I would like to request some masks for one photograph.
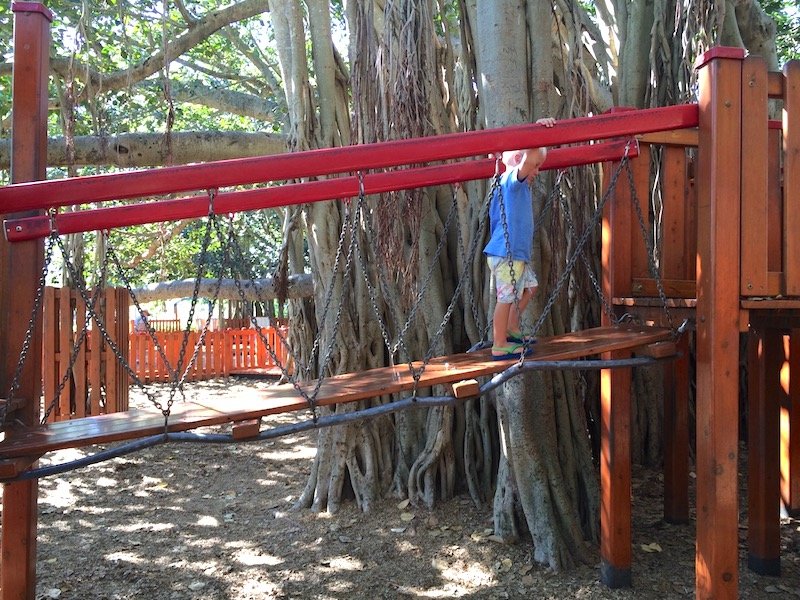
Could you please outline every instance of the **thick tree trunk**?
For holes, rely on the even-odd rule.
[[[595,518],[581,519],[581,512],[596,515],[596,485],[582,407],[571,390],[573,381],[556,373],[517,376],[497,391],[503,446],[494,506],[496,534],[507,540],[517,539],[519,533],[514,507],[519,504],[534,541],[534,559],[555,569],[561,569],[589,559],[583,542],[596,536]],[[531,121],[536,116],[550,114],[553,74],[551,43],[551,14],[548,6],[503,0],[477,3],[478,14],[487,15],[479,29],[478,63],[483,97],[492,99],[486,112],[487,126],[495,126]],[[539,261],[540,289],[546,292],[549,262]],[[561,320],[555,315],[547,319],[549,331],[539,333],[559,332]],[[543,253],[548,246],[546,233],[540,230],[537,246]],[[532,72],[534,85],[519,75]],[[544,299],[540,296],[535,303],[541,312]],[[524,57],[532,68],[520,68]]]

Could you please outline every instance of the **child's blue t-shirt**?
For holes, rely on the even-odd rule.
[[[514,260],[531,261],[532,241],[534,226],[533,206],[530,192],[527,181],[518,181],[517,176],[518,168],[506,170],[501,176],[500,187],[501,194],[496,190],[492,197],[489,208],[490,228],[490,238],[484,249],[484,254],[506,258],[509,253],[509,246]],[[506,227],[504,227],[500,199],[501,195],[505,213]],[[508,244],[505,235],[506,228],[508,233]]]

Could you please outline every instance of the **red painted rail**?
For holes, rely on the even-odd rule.
[[[57,214],[51,220],[47,215],[6,220],[4,225],[8,241],[21,241],[45,237],[54,230],[61,234],[67,234],[205,216],[209,213],[211,201],[208,195]],[[222,214],[305,203],[354,197],[360,193],[359,177],[346,177],[234,192],[219,193],[214,196],[213,209],[218,214]],[[495,159],[484,159],[453,164],[408,169],[363,175],[364,193],[370,194],[481,179],[492,176],[496,167]],[[629,157],[638,156],[638,144],[630,140],[619,141],[555,149],[550,152],[543,166],[544,169],[556,169],[593,163],[621,159],[626,151]]]
[[[428,164],[438,161],[479,156],[514,148],[563,145],[630,136],[645,133],[698,126],[698,107],[695,103],[676,106],[618,112],[560,121],[552,129],[534,123],[486,130],[315,150],[270,156],[238,159],[191,165],[56,180],[21,183],[0,188],[0,213],[6,213],[194,190],[295,179],[327,174],[362,171],[411,164]]]

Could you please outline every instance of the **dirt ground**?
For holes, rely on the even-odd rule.
[[[314,452],[313,433],[280,438],[274,441],[223,445],[177,444],[160,446],[63,475],[40,480],[37,599],[149,599],[339,599],[446,598],[503,599],[513,598],[656,599],[694,597],[694,525],[667,525],[662,519],[662,486],[659,472],[636,469],[634,484],[633,588],[613,591],[600,584],[597,564],[558,574],[530,563],[530,540],[507,546],[492,539],[490,506],[475,506],[467,496],[457,497],[431,511],[389,499],[365,516],[350,503],[334,516],[289,510],[303,488]],[[782,578],[754,576],[743,564],[740,571],[740,597],[750,599],[800,597],[800,521],[786,518],[782,527]],[[193,394],[247,393],[266,382],[234,381],[201,384]],[[63,451],[52,457],[59,462],[82,455],[82,451]],[[739,535],[745,540],[747,530],[742,524]],[[289,422],[290,417],[280,416],[274,422]]]

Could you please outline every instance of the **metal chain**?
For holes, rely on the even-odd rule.
[[[377,320],[385,346],[389,352],[390,361],[393,365],[394,358],[394,354],[391,350],[393,345],[389,337],[388,327],[385,322],[378,304],[375,288],[372,284],[368,271],[366,258],[362,250],[361,245],[359,242],[356,248],[364,282],[366,287],[373,311]],[[365,223],[365,230],[368,246],[372,246],[372,240],[374,240],[374,230],[371,224],[370,215],[364,215],[365,205],[365,195],[359,194],[358,214],[362,214],[362,222]],[[379,285],[382,281],[382,271],[378,268],[375,273],[379,280]],[[403,340],[400,340],[404,350],[407,352]]]
[[[157,338],[156,333],[150,324],[147,316],[143,314],[144,310],[141,306],[140,302],[133,289],[132,284],[129,279],[113,246],[110,242],[110,238],[107,231],[103,233],[106,240],[106,260],[110,261],[115,267],[118,276],[144,323],[146,332],[150,338],[163,363],[169,371],[170,378],[174,377],[172,366],[167,358],[163,348]]]
[[[635,210],[644,242],[646,247],[648,260],[648,266],[651,275],[655,281],[662,307],[668,326],[672,333],[673,338],[677,338],[678,334],[669,310],[667,298],[660,272],[656,263],[654,242],[648,232],[642,212],[630,164],[626,161],[625,166],[630,189],[631,193],[630,197]]]
[[[435,354],[436,347],[443,334],[445,328],[451,317],[462,288],[471,277],[471,271],[465,268],[462,272],[452,296],[450,302],[443,318],[429,346],[423,362],[423,367],[428,364]],[[473,261],[477,253],[478,245],[481,240],[480,236],[475,235],[470,246],[468,256]],[[483,210],[478,226],[479,231],[483,229],[488,218],[488,211]]]
[[[37,319],[42,303],[47,275],[52,258],[54,244],[51,236],[45,245],[45,252],[43,265],[37,285],[33,307],[29,319],[28,324],[20,352],[7,395],[8,402],[4,404],[0,410],[0,424],[5,425],[10,401],[12,400],[19,389],[22,372],[28,355],[33,338],[34,331]]]
[[[275,365],[279,367],[283,376],[289,381],[293,380],[294,376],[289,373],[287,368],[280,360],[275,349],[271,345],[269,341],[263,333],[254,315],[250,315],[250,320],[260,339]],[[241,302],[247,302],[245,292],[240,279],[241,269],[232,273],[235,286]],[[242,265],[248,264],[248,261],[239,245],[234,241],[230,246],[237,255],[237,264]],[[259,302],[265,303],[259,287],[252,273],[252,269],[248,269],[248,277]],[[285,337],[276,328],[276,334],[285,347],[291,351],[291,347]],[[296,354],[292,351],[292,355],[297,363]]]
[[[390,364],[394,366],[395,355],[401,348],[405,357],[410,359],[410,353],[405,343],[405,339],[401,335],[394,343],[390,338],[389,328],[383,317],[381,309],[378,305],[376,287],[372,285],[367,268],[367,257],[359,243],[357,247],[358,255],[362,269],[362,273],[374,313],[380,328],[384,343],[389,355]],[[366,197],[362,194],[359,199],[359,204],[365,229],[366,240],[368,249],[374,248],[378,236],[374,229],[370,215],[362,215],[366,205]],[[382,290],[387,288],[383,275],[383,271],[379,267],[375,271],[379,286]]]
[[[163,412],[162,406],[155,398],[152,392],[148,391],[141,380],[125,358],[118,344],[113,340],[103,322],[92,305],[91,300],[88,296],[84,285],[80,285],[75,288],[78,291],[87,307],[87,312],[96,325],[103,339],[112,351],[116,359],[120,363],[136,385],[141,388],[153,405]],[[73,263],[65,258],[64,262],[73,281],[77,281],[77,271]],[[66,257],[66,251],[60,238],[57,238],[57,243],[62,254]]]
[[[419,287],[414,303],[394,343],[390,341],[388,329],[379,308],[375,288],[372,284],[367,270],[365,257],[360,244],[356,245],[362,269],[362,273],[373,310],[378,321],[383,339],[389,354],[391,364],[394,364],[394,357],[398,350],[402,349],[408,359],[407,365],[415,383],[413,396],[416,396],[416,387],[424,371],[425,367],[432,357],[432,349],[442,335],[445,327],[450,318],[461,289],[460,281],[454,293],[449,307],[438,330],[433,337],[421,367],[415,367],[405,342],[405,338],[411,325],[415,322],[416,317],[429,286],[453,223],[458,218],[457,197],[455,193],[443,227],[443,231],[422,283]],[[364,219],[370,240],[374,240],[376,236],[370,220],[367,215]],[[359,201],[359,207],[363,210],[365,198],[362,185],[360,190]],[[382,282],[382,273],[379,269],[376,274]],[[476,234],[473,246],[477,245],[478,236]],[[461,237],[459,231],[459,244],[461,244]]]
[[[317,420],[316,405],[316,399],[331,361],[332,356],[340,326],[342,311],[349,288],[343,284],[343,296],[339,302],[333,328],[330,334],[329,342],[324,355],[314,387],[310,395],[313,419]],[[356,219],[352,218],[350,221],[351,226],[350,235],[350,241],[344,270],[342,274],[342,282],[352,280],[352,266],[356,243],[357,236]],[[333,278],[331,281],[331,289],[333,286]],[[348,215],[350,206],[348,202]]]
[[[578,258],[582,252],[591,233],[598,225],[602,216],[604,207],[616,185],[621,172],[629,159],[629,151],[630,143],[625,148],[624,155],[617,169],[612,175],[608,188],[596,207],[590,222],[584,230],[563,271],[550,294],[540,315],[533,327],[533,335],[537,334],[551,310],[566,281],[570,275]]]
[[[333,294],[334,284],[340,269],[341,258],[344,252],[344,247],[347,231],[351,221],[351,211],[350,203],[345,201],[345,212],[334,261],[333,270],[330,279],[330,283],[327,289],[322,312],[320,323],[324,325],[327,320],[327,316],[330,308]],[[308,361],[305,366],[305,370],[304,377],[308,378],[319,349],[321,342],[321,335],[316,335],[309,357]],[[359,171],[359,185],[363,190],[363,176]]]
[[[91,318],[86,318],[84,322],[83,326],[76,340],[73,344],[69,359],[68,365],[52,399],[48,405],[44,414],[40,421],[44,425],[57,406],[58,401],[74,371],[74,368],[81,349],[88,334],[88,328],[91,322]],[[91,311],[95,311],[97,301],[101,294],[102,285],[106,278],[108,261],[106,260],[101,265],[101,270],[98,276],[96,285],[92,294],[91,305]],[[76,401],[83,401],[86,399],[78,399]],[[64,257],[65,262],[68,257]]]
[[[219,298],[222,280],[224,278],[225,268],[228,264],[228,259],[230,244],[234,234],[233,214],[229,214],[228,219],[229,229],[230,235],[223,240],[219,236],[220,229],[219,224],[219,219],[214,215],[213,222],[214,229],[217,233],[217,239],[221,241],[221,253],[224,258],[219,267],[210,302],[208,313],[195,345],[191,356],[176,387],[181,388],[196,362],[200,349],[205,345],[205,337],[210,327],[213,317],[213,313]],[[192,321],[193,311],[192,311],[187,322],[187,338],[188,336],[188,328]],[[200,272],[198,274],[196,289],[199,290]]]
[[[602,304],[605,312],[613,323],[619,323],[615,315],[613,307],[606,297],[598,280],[586,252],[582,251],[580,256],[596,295]],[[570,213],[564,194],[560,194],[560,202],[562,210],[567,226],[570,239],[576,238],[575,224]]]
[[[331,358],[341,320],[344,298],[339,303],[329,343],[323,356],[315,386],[310,393],[300,385],[297,375],[293,375],[280,363],[275,352],[262,332],[256,327],[259,337],[272,358],[279,367],[282,373],[309,405],[314,419],[318,418],[316,410],[316,399],[326,374]],[[339,240],[346,240],[347,226],[349,222],[351,237],[344,269],[342,275],[342,281],[347,280],[352,269],[352,261],[356,236],[356,219],[346,217]],[[234,243],[234,250],[240,260],[240,264],[245,265],[249,262],[240,247]],[[244,291],[238,278],[233,278],[240,297],[243,301],[245,297]],[[252,275],[252,269],[248,269],[250,280],[260,300],[260,292]],[[327,295],[332,296],[333,285],[334,281],[332,276]],[[285,345],[290,348],[288,342],[278,332],[278,336]],[[298,370],[304,370],[307,376],[310,368],[298,367]],[[337,251],[336,263],[340,262],[340,255]],[[338,274],[339,267],[335,265],[334,271]],[[252,316],[250,321],[257,324]],[[317,339],[322,336],[319,330]],[[315,339],[315,346],[320,343]],[[350,216],[349,206],[347,215]],[[296,365],[300,362],[296,359]]]
[[[464,296],[465,308],[468,306],[472,314],[472,317],[476,326],[481,333],[481,340],[488,333],[488,326],[484,325],[483,328],[480,324],[484,315],[479,311],[475,295],[475,287],[471,277],[467,279],[467,284],[463,292]],[[459,256],[464,257],[464,270],[468,271],[470,266],[474,263],[475,257],[467,255],[464,245],[464,240],[461,234],[460,222],[457,222],[457,241]],[[488,196],[482,204],[480,215],[482,215],[477,231],[473,231],[473,242],[475,238],[482,239],[484,231],[483,226],[485,224],[488,207]],[[456,183],[453,192],[455,203],[460,184]]]
[[[496,164],[495,179],[496,183],[493,187],[498,196],[497,200],[499,204],[501,221],[506,252],[506,259],[508,262],[512,288],[514,299],[514,307],[518,314],[520,313],[519,308],[519,303],[521,294],[518,294],[516,275],[514,271],[514,259],[512,251],[506,211],[502,185],[499,184],[501,177],[499,170],[499,163],[501,159],[497,157]]]
[[[428,290],[433,275],[438,265],[440,255],[446,242],[449,231],[457,211],[457,206],[456,197],[454,196],[436,249],[430,262],[428,270],[421,286],[418,286],[418,291],[415,301],[403,327],[398,335],[398,339],[404,339],[407,333],[409,328],[416,318],[416,315]]]
[[[216,228],[217,218],[212,205],[216,194],[212,189],[209,193],[210,201],[209,206],[209,213],[206,221],[200,255],[197,264],[197,273],[190,303],[190,307],[183,335],[177,363],[172,373],[172,385],[167,403],[165,418],[169,415],[177,392],[180,391],[183,395],[183,384],[195,361],[199,350],[200,338],[196,344],[191,359],[183,369],[183,367],[194,315],[199,297],[202,276],[207,262],[208,252],[211,241],[211,231]],[[219,266],[217,288],[219,288],[223,274],[224,265]],[[182,377],[177,375],[183,370]]]

